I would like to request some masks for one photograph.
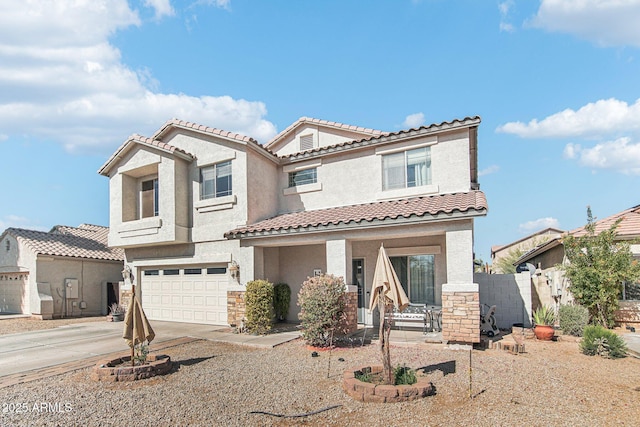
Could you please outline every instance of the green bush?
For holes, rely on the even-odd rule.
[[[299,316],[301,322],[303,339],[310,345],[320,347],[326,347],[331,345],[330,341],[332,334],[339,326],[344,317],[345,297],[345,285],[342,278],[331,275],[322,275],[314,277],[310,277],[303,284],[298,296],[298,304],[301,308]]]
[[[588,309],[580,305],[560,305],[558,316],[559,318],[559,325],[564,334],[580,337],[583,333],[584,329],[588,324],[589,320],[589,314]]]
[[[246,313],[246,327],[249,332],[262,334],[268,332],[272,326],[272,320],[274,316],[273,306],[274,290],[273,284],[265,280],[255,280],[247,283],[245,295]]]
[[[276,319],[282,321],[286,320],[287,314],[290,306],[291,290],[289,286],[285,283],[279,283],[274,286],[274,298],[273,303]]]
[[[580,345],[581,352],[587,355],[599,355],[606,358],[621,358],[626,356],[626,345],[623,339],[613,332],[598,325],[590,325],[585,327]]]
[[[411,385],[417,383],[417,378],[414,370],[407,367],[401,366],[397,366],[394,370],[394,385]]]

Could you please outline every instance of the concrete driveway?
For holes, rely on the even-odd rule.
[[[122,337],[124,322],[89,322],[63,326],[53,329],[0,336],[0,378],[5,376],[53,366],[116,352],[126,352],[130,349]],[[198,338],[266,348],[270,348],[301,336],[298,331],[287,332],[263,336],[255,336],[247,334],[236,334],[229,332],[229,328],[217,326],[169,322],[151,321],[156,337],[151,346],[152,351],[155,344],[187,336]]]

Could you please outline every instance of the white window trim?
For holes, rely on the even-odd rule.
[[[196,201],[194,204],[194,206],[199,213],[202,213],[221,210],[230,209],[237,203],[237,198],[235,194],[225,196],[217,197]]]
[[[283,172],[286,173],[295,172],[316,167],[319,168],[322,164],[321,158],[316,160],[308,161],[291,164],[283,166]]]
[[[298,186],[285,188],[283,192],[284,195],[290,195],[306,193],[318,191],[322,191],[322,185],[319,181],[315,183],[312,183]]]
[[[138,209],[137,214],[138,220],[146,219],[151,217],[142,218],[143,207],[142,192],[142,183],[150,181],[156,181],[157,183],[154,189],[154,212],[156,202],[158,206],[158,214],[152,217],[160,217],[160,202],[159,198],[161,189],[159,189],[160,183],[159,174],[153,174],[137,178],[137,201]],[[158,200],[155,200],[155,194],[156,190],[158,194]]]
[[[436,145],[438,141],[436,137],[433,137],[433,139],[424,141],[417,143],[414,141],[410,141],[400,144],[395,145],[391,147],[388,146],[384,147],[377,147],[375,151],[375,155],[384,155],[407,151],[420,148]]]
[[[439,186],[435,184],[430,184],[428,185],[420,186],[389,190],[384,190],[376,193],[376,200],[389,200],[401,198],[406,197],[411,197],[425,195],[430,195],[439,193]]]

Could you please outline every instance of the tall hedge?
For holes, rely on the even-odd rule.
[[[274,286],[274,299],[273,304],[275,312],[276,319],[280,321],[285,321],[286,319],[290,304],[291,294],[291,290],[287,283],[279,283]]]
[[[246,327],[249,332],[261,334],[265,333],[271,330],[274,313],[273,307],[274,289],[273,284],[265,280],[255,280],[247,283],[245,295],[246,313]]]

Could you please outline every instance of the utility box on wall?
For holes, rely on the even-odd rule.
[[[78,279],[65,279],[65,294],[67,299],[76,299],[79,297],[78,290],[79,286],[79,282]]]

